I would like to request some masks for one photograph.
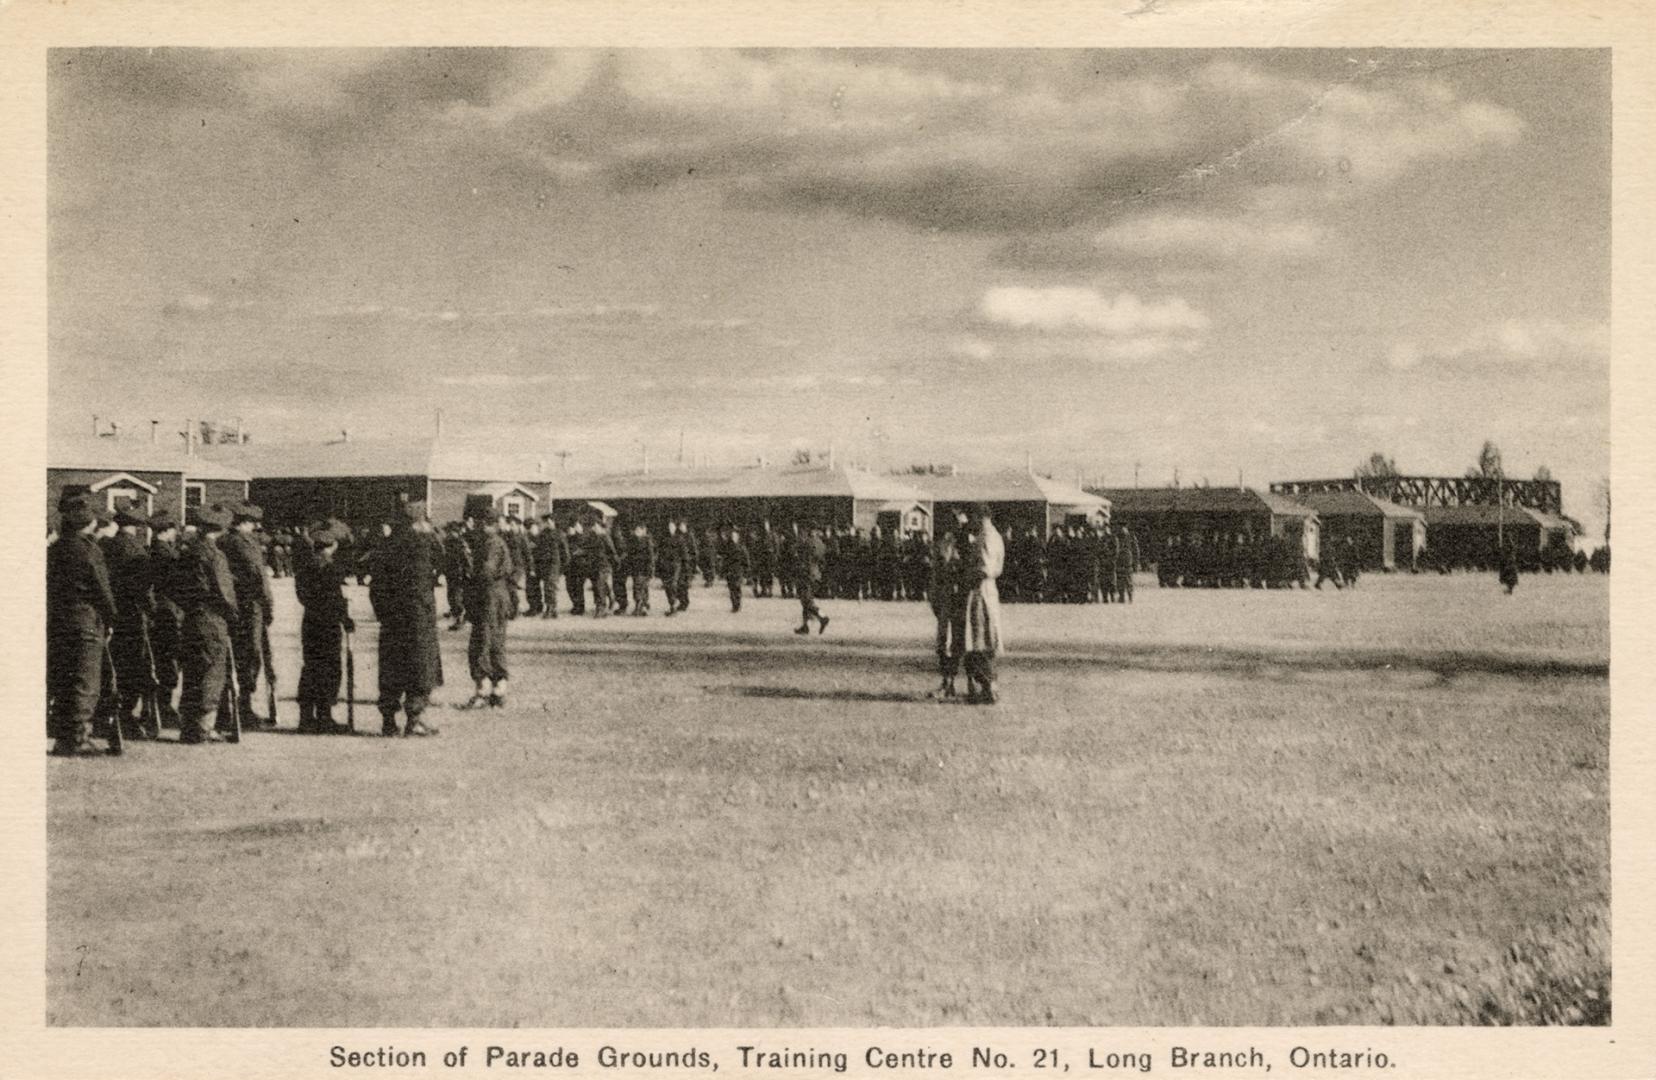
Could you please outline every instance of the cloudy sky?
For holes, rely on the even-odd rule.
[[[50,411],[53,428],[84,431],[93,412],[133,427],[195,415],[242,417],[260,440],[427,430],[439,405],[451,431],[506,431],[588,467],[672,458],[680,441],[720,462],[832,443],[877,467],[949,461],[973,468],[1024,463],[1113,484],[1248,481],[1347,473],[1374,449],[1409,471],[1461,473],[1493,437],[1515,476],[1545,464],[1565,483],[1567,510],[1595,522],[1593,490],[1608,469],[1609,63],[1608,52],[1041,51],[53,50],[50,62]]]

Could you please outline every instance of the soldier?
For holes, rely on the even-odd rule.
[[[272,719],[257,716],[251,705],[263,663],[266,630],[273,618],[272,600],[263,549],[254,533],[263,516],[261,508],[238,501],[229,507],[233,518],[232,531],[221,543],[223,553],[229,564],[239,604],[237,618],[232,625],[234,653],[240,692],[240,706],[244,726],[257,727],[275,723]]]
[[[1511,595],[1519,582],[1519,574],[1520,570],[1516,545],[1508,538],[1503,538],[1499,547],[1499,562],[1498,581],[1504,588],[1505,595]]]
[[[772,596],[776,565],[776,538],[768,519],[764,519],[758,532],[753,536],[750,551],[752,562],[753,595],[757,598]]]
[[[177,524],[165,510],[151,516],[150,567],[152,584],[153,618],[150,628],[150,645],[155,671],[162,727],[178,728],[178,713],[172,702],[179,683],[180,635],[184,612],[176,597],[178,570],[181,558]]]
[[[1003,645],[1000,621],[997,581],[1004,567],[1004,543],[992,522],[987,505],[977,503],[970,518],[968,544],[961,550],[962,629],[961,650],[968,683],[967,703],[991,705],[997,703],[995,659]]]
[[[741,611],[742,593],[751,565],[751,555],[741,539],[739,530],[731,527],[721,553],[720,570],[726,581],[732,613]]]
[[[509,582],[510,605],[508,609],[508,619],[518,618],[520,610],[520,599],[525,591],[528,568],[531,561],[531,550],[526,539],[521,521],[515,517],[508,517],[502,526],[500,534],[507,547],[511,563],[511,574]]]
[[[497,516],[492,507],[482,506],[471,513],[472,526],[471,547],[473,555],[467,604],[473,622],[468,651],[470,673],[475,685],[474,693],[464,708],[503,707],[505,703],[505,686],[509,675],[506,663],[506,608],[510,601],[507,581],[510,570],[510,557],[498,532]]]
[[[545,607],[544,589],[538,556],[542,529],[539,520],[532,518],[523,524],[523,535],[528,551],[525,575],[526,603],[524,614],[532,617],[541,615]]]
[[[234,520],[232,510],[217,505],[197,510],[197,534],[181,559],[176,595],[185,613],[181,632],[182,686],[180,701],[180,742],[189,745],[222,742],[221,730],[234,726],[221,714],[225,705],[236,706],[227,695],[232,640],[230,627],[241,617],[235,583],[226,554],[220,548],[223,536]]]
[[[118,693],[115,704],[123,721],[129,720],[139,713],[154,674],[150,661],[150,628],[154,607],[149,550],[140,531],[148,526],[148,519],[135,507],[122,507],[114,513],[118,533],[101,545],[116,605],[116,614],[109,644]],[[138,725],[123,730],[133,730],[137,737],[159,737],[159,719],[158,715],[147,719],[150,726]]]
[[[457,522],[450,522],[445,526],[443,573],[448,609],[446,616],[451,620],[450,631],[458,631],[466,620],[465,605],[466,583],[470,557],[463,525]]]
[[[637,617],[647,616],[649,612],[649,598],[650,582],[655,573],[656,555],[655,543],[644,523],[640,522],[634,526],[625,561],[632,585],[633,615]]]
[[[696,574],[703,563],[702,544],[691,527],[687,516],[681,515],[679,519],[679,531],[684,554],[684,559],[681,564],[679,589],[680,611],[687,611],[690,604],[690,589]]]
[[[102,753],[92,744],[93,722],[103,689],[104,654],[107,630],[117,617],[117,608],[102,553],[93,536],[100,524],[91,497],[71,497],[60,501],[60,538],[47,551],[48,734],[53,740],[53,756],[87,756]]]
[[[571,602],[571,614],[577,616],[585,614],[585,583],[590,575],[588,553],[581,542],[582,530],[578,523],[571,523],[566,534],[566,545],[569,555],[565,563],[565,580],[566,590]]]
[[[810,622],[814,617],[818,622],[818,636],[824,633],[831,618],[822,614],[815,601],[815,593],[823,581],[823,569],[826,556],[826,546],[818,530],[813,530],[807,535],[801,536],[796,546],[796,560],[793,572],[796,593],[801,603],[802,623],[794,632],[800,635],[808,635]]]
[[[555,620],[558,616],[558,584],[564,575],[564,568],[570,559],[567,541],[563,533],[557,526],[552,513],[548,512],[543,517],[544,525],[539,535],[534,554],[544,593],[542,618]]]
[[[1115,527],[1114,577],[1117,602],[1133,603],[1134,597],[1134,584],[1133,577],[1138,567],[1139,553],[1137,542],[1125,525],[1121,524]]]
[[[443,685],[441,660],[436,631],[432,530],[423,500],[405,502],[391,532],[380,547],[371,580],[369,600],[380,625],[378,648],[379,674],[378,707],[382,717],[382,736],[398,736],[397,712],[405,712],[404,736],[430,736],[439,732],[421,719],[434,689]]]
[[[338,551],[352,539],[349,528],[339,521],[329,521],[308,532],[308,544],[300,543],[294,550],[294,582],[296,598],[303,608],[301,627],[302,666],[297,686],[299,713],[298,731],[308,734],[340,734],[349,728],[332,720],[332,709],[340,694],[342,631],[355,631],[343,589],[346,573]]]
[[[955,683],[961,663],[964,628],[961,558],[964,523],[968,516],[961,512],[956,529],[941,530],[934,546],[931,562],[931,578],[926,592],[935,620],[935,646],[941,685],[929,695],[938,702],[951,702],[958,698]]]
[[[611,615],[614,601],[614,588],[615,572],[619,565],[619,556],[608,530],[600,520],[591,520],[582,531],[581,542],[587,553],[587,561],[594,601],[594,618],[603,618]]]
[[[665,616],[670,617],[678,613],[678,580],[681,572],[682,544],[676,521],[669,518],[666,525],[666,533],[658,553],[658,567],[667,601]]]

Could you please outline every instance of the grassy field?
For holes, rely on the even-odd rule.
[[[1514,597],[1501,596],[1492,576],[1370,578],[1344,593],[1141,590],[1133,607],[1010,607],[1000,707],[931,705],[930,615],[922,605],[830,602],[828,636],[795,639],[790,601],[754,601],[732,616],[719,589],[697,591],[688,617],[513,623],[512,708],[495,714],[433,709],[442,737],[421,741],[251,733],[239,748],[135,744],[121,761],[49,761],[48,1021],[57,1025],[572,1026],[1349,1024],[1607,1021],[1609,1012],[1608,590],[1603,578],[1527,578]],[[274,646],[286,699],[297,675],[297,618],[288,583],[279,581]],[[358,636],[358,727],[376,732],[372,622]],[[465,700],[464,634],[444,633],[447,703]]]

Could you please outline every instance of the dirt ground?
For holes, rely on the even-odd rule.
[[[465,634],[446,632],[438,739],[381,740],[373,704],[375,632],[358,589],[358,738],[293,735],[298,619],[289,582],[279,580],[274,642],[285,731],[250,734],[238,748],[131,743],[124,759],[48,761],[48,1022],[58,1025],[411,1026],[1123,1025],[1605,1022],[1609,1018],[1608,589],[1603,578],[1528,577],[1511,598],[1488,576],[1370,577],[1346,593],[1159,590],[1143,578],[1133,607],[1008,606],[1001,706],[932,705],[931,617],[923,605],[828,601],[828,635],[794,638],[791,601],[750,601],[733,616],[720,587],[696,590],[688,616],[513,622],[510,709],[466,713]]]

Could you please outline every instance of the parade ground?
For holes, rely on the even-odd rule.
[[[828,633],[800,639],[792,600],[749,600],[732,615],[722,587],[696,588],[686,616],[618,617],[512,622],[509,708],[467,712],[466,633],[441,631],[446,685],[428,716],[439,738],[382,740],[374,704],[375,632],[364,589],[355,588],[358,738],[295,735],[299,619],[290,580],[279,580],[273,637],[283,731],[249,733],[239,747],[132,742],[121,760],[48,760],[48,1022],[55,1025],[531,1026],[1226,1025],[1608,1021],[1609,1011],[1609,582],[1598,575],[1528,575],[1509,598],[1491,575],[1369,576],[1349,591],[1162,590],[1142,574],[1134,606],[1008,606],[998,707],[933,704],[932,618],[924,604],[827,601]]]

